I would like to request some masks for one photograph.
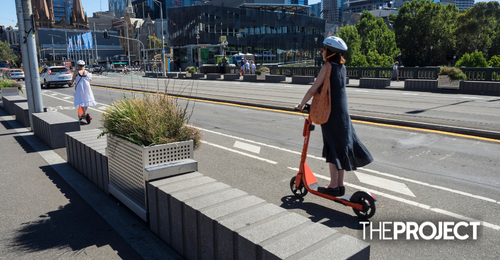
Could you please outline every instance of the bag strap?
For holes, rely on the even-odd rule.
[[[326,83],[330,76],[331,72],[331,67],[332,67],[330,63],[326,63],[327,69],[323,83],[318,89],[318,93],[321,93],[323,87]],[[329,84],[327,84],[328,86],[328,90],[329,88]]]

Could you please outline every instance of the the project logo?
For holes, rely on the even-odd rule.
[[[463,221],[459,222],[445,221],[435,223],[428,221],[422,223],[412,222],[375,222],[362,221],[364,222],[359,222],[363,227],[363,240],[374,240],[372,239],[386,240],[466,240],[470,239],[477,240],[477,229],[481,222],[469,222]]]

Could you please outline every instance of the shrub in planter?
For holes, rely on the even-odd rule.
[[[184,70],[188,73],[189,73],[193,74],[196,73],[196,68],[192,66],[190,67],[188,67]]]
[[[255,70],[255,74],[260,76],[261,75],[261,71],[259,70]]]
[[[438,75],[448,75],[449,79],[452,80],[467,80],[467,76],[459,69],[454,67],[442,67]]]
[[[167,95],[145,95],[141,97],[134,96],[130,98],[125,97],[115,102],[105,110],[102,119],[104,131],[99,135],[110,134],[125,139],[141,146],[150,146],[175,142],[193,140],[195,149],[199,148],[201,137],[201,132],[188,124],[191,115],[188,112],[188,107],[181,107],[177,102],[177,100]]]
[[[260,71],[266,73],[264,72],[268,72],[271,70],[267,67],[262,67],[261,66]]]
[[[23,93],[21,85],[15,81],[10,79],[5,79],[0,81],[0,88],[5,88],[14,87],[18,88],[18,91],[22,93]]]

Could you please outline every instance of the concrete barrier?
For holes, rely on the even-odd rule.
[[[2,101],[3,109],[10,115],[14,115],[15,113],[15,109],[14,104],[20,102],[27,102],[27,99],[21,96],[17,95],[13,95],[9,96],[2,96]]]
[[[206,74],[207,81],[208,80],[212,80],[221,79],[221,74],[217,73],[210,73]]]
[[[105,136],[98,138],[97,137],[102,131],[95,129],[93,130],[89,130],[66,133],[65,137],[67,158],[67,162],[93,183],[100,189],[107,194],[109,194],[109,181],[108,162],[106,152],[107,141]]]
[[[391,81],[390,78],[360,78],[359,83],[359,87],[378,88],[385,88],[386,86],[390,86]]]
[[[168,78],[177,78],[179,73],[175,72],[167,72],[166,75]]]
[[[500,82],[492,81],[462,81],[460,82],[460,86],[459,88],[461,93],[468,94],[477,94],[496,95],[500,95]]]
[[[1,96],[6,96],[19,95],[19,89],[16,87],[8,87],[6,88],[0,88],[0,93],[3,95]]]
[[[368,243],[340,233],[335,230],[318,223],[314,223],[307,218],[291,212],[268,202],[205,176],[198,172],[193,172],[147,183],[150,229],[178,252],[188,259],[286,259],[290,258],[311,259],[324,259],[325,255],[335,254],[335,258],[342,259],[348,258],[361,259],[369,259],[370,247]]]
[[[291,83],[294,84],[309,84],[314,82],[315,78],[314,76],[306,76],[295,75],[291,77],[293,78],[292,79]]]
[[[80,131],[80,122],[77,120],[58,112],[47,112],[43,113],[33,113],[32,118],[34,129],[34,135],[38,137],[43,141],[51,148],[53,149],[65,147],[65,133],[67,132]]]
[[[224,76],[223,80],[231,81],[240,79],[240,75],[238,74],[224,74]]]
[[[436,80],[413,79],[412,79],[405,79],[404,82],[404,89],[407,90],[420,90],[433,91],[437,91],[438,89],[438,81]]]
[[[266,75],[265,82],[274,83],[278,83],[286,80],[286,76],[284,75]]]
[[[257,80],[257,75],[253,74],[247,74],[243,75],[243,81],[248,82],[256,82]]]
[[[29,112],[28,102],[17,102],[15,103],[14,104],[14,113],[16,117],[16,121],[17,121],[22,125],[25,127],[30,127]]]
[[[191,75],[191,79],[201,79],[205,77],[205,74],[201,73],[195,73]]]

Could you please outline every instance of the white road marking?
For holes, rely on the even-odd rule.
[[[357,185],[344,182],[345,185],[352,187],[356,189],[366,191],[374,194],[380,196],[401,202],[407,204],[415,206],[432,211],[438,213],[452,217],[466,221],[471,221],[480,222],[483,226],[491,228],[495,230],[500,231],[500,226],[492,224],[488,222],[481,221],[458,214],[441,209],[432,207],[428,205],[405,199],[389,194],[383,192],[377,191]],[[317,177],[326,180],[330,181],[330,178],[322,175],[313,173]],[[296,171],[300,170],[297,168],[289,167],[287,168]]]
[[[219,148],[236,153],[242,155],[252,158],[256,159],[273,164],[277,164],[277,162],[263,158],[250,154],[239,151],[229,148],[209,142],[203,141],[200,142],[206,144]]]
[[[242,149],[248,151],[258,154],[260,153],[260,147],[258,146],[253,145],[237,141],[235,141],[234,146],[236,148]]]
[[[366,174],[360,172],[354,171],[355,175],[356,175],[360,182],[381,188],[386,189],[406,195],[413,197],[416,197],[408,187],[403,183],[390,180],[375,176]]]
[[[211,133],[223,136],[232,138],[238,140],[263,146],[287,152],[294,154],[300,155],[302,153],[300,152],[294,151],[292,150],[279,147],[251,140],[226,134],[198,127],[194,127],[205,132]],[[318,157],[311,155],[308,154],[307,157],[325,161],[325,159],[321,157]]]
[[[462,195],[467,196],[478,199],[491,202],[498,202],[500,205],[500,201],[496,201],[489,198],[460,191],[451,189],[437,185],[433,185],[419,181],[402,177],[397,176],[392,174],[384,173],[369,169],[365,168],[358,168],[358,170],[362,170],[382,175],[418,184],[434,188],[443,190]],[[302,153],[300,152],[275,146],[262,143],[247,139],[226,134],[198,127],[194,127],[201,130],[207,132],[235,139],[255,144],[262,146],[271,148],[299,155]],[[315,156],[308,154],[306,157],[324,161],[326,160],[324,158]]]
[[[496,202],[500,204],[500,201],[497,201],[493,199],[461,191],[448,188],[419,181],[394,175],[392,174],[384,173],[374,170],[363,168],[358,168],[358,170],[361,170],[381,175],[389,177],[406,181],[438,189],[470,197],[486,201],[495,203]]]
[[[54,96],[43,93],[43,95],[56,99],[62,101],[73,104],[75,102],[67,100],[63,98],[59,98]],[[104,113],[104,111],[102,110],[91,107],[88,107],[88,109],[100,112],[100,113]]]

